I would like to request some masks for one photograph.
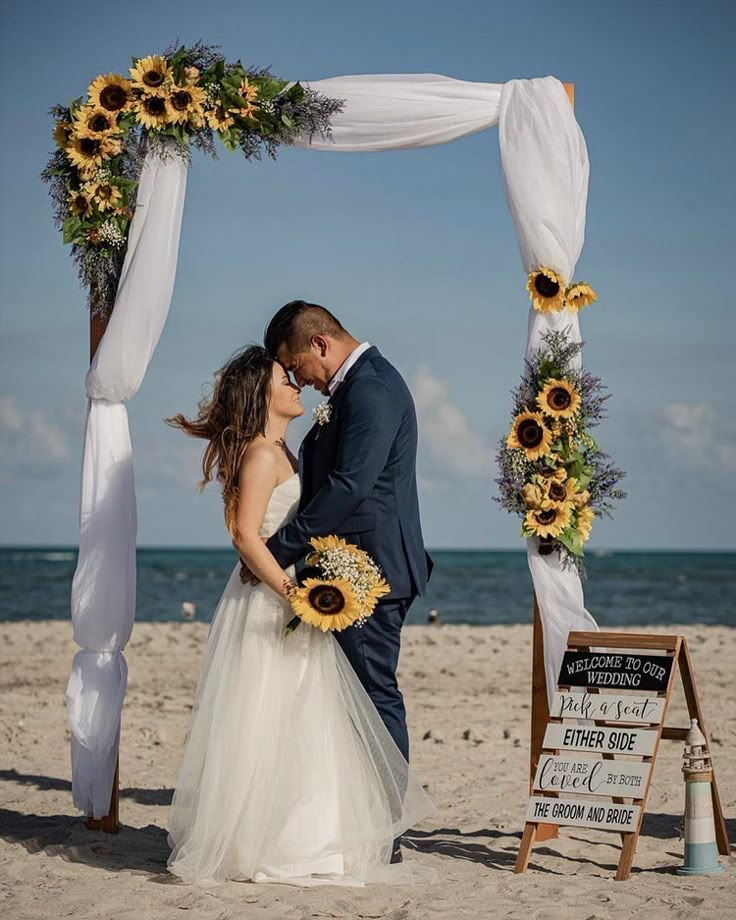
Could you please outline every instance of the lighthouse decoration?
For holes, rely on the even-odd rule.
[[[687,736],[682,769],[686,785],[685,814],[685,844],[684,865],[677,869],[677,873],[683,875],[710,875],[724,873],[724,867],[718,862],[712,802],[712,767],[710,755],[705,738],[699,728],[697,719],[692,718],[690,729]]]

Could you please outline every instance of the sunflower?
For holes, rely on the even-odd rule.
[[[164,96],[146,95],[137,100],[135,106],[136,117],[139,123],[144,127],[150,129],[160,129],[171,123],[172,119],[172,113],[167,100]]]
[[[587,541],[590,535],[593,521],[595,517],[595,513],[590,505],[586,505],[578,510],[576,523],[578,531],[581,537],[583,542]]]
[[[57,120],[55,124],[53,135],[54,140],[57,145],[62,148],[66,148],[69,143],[72,131],[72,126],[69,122],[61,120]]]
[[[120,153],[122,149],[122,141],[118,138],[107,136],[95,137],[83,135],[73,134],[70,143],[66,148],[67,155],[72,163],[84,174],[88,174],[101,166],[104,159],[108,159]]]
[[[541,266],[537,269],[529,273],[526,286],[535,309],[541,312],[559,312],[565,308],[565,300],[563,291],[564,280],[560,274],[551,268]]]
[[[228,112],[241,118],[252,118],[257,110],[255,106],[249,102],[244,101],[242,105],[233,106],[228,109]]]
[[[72,214],[83,218],[90,217],[93,212],[92,200],[86,190],[84,188],[69,192],[69,203]]]
[[[168,100],[171,111],[171,120],[176,123],[185,123],[190,120],[194,121],[196,117],[203,114],[202,106],[205,98],[204,89],[191,85],[180,86],[173,84]]]
[[[92,200],[98,207],[100,211],[115,210],[122,204],[122,192],[118,187],[108,182],[101,181],[92,184],[89,193]]]
[[[192,86],[196,84],[200,76],[200,70],[195,66],[185,66],[183,73],[183,81],[186,86]]]
[[[129,108],[132,100],[130,81],[119,75],[112,73],[105,75],[99,75],[90,85],[88,89],[89,104],[96,108],[100,108],[112,113],[121,112]]]
[[[255,84],[251,83],[247,77],[244,77],[238,89],[238,94],[246,99],[250,103],[256,100],[258,95],[259,89]]]
[[[538,471],[539,475],[546,481],[552,479],[563,482],[567,479],[567,470],[563,467],[555,467],[547,465],[547,462],[544,462]]]
[[[549,501],[545,500],[540,509],[530,509],[525,516],[523,527],[525,535],[535,535],[539,537],[548,537],[553,538],[557,537],[569,526],[572,513],[572,507],[571,503],[556,505]]]
[[[568,307],[571,311],[576,312],[597,300],[597,293],[585,282],[575,282],[567,287],[565,291],[565,300]]]
[[[77,135],[98,136],[105,136],[117,130],[117,120],[116,115],[101,107],[89,104],[78,109],[74,116],[74,130]]]
[[[168,85],[170,81],[170,70],[164,57],[159,55],[151,55],[137,60],[135,65],[129,69],[133,88],[151,96],[165,96],[168,91]]]
[[[291,598],[292,609],[303,621],[320,629],[324,632],[345,629],[360,617],[361,611],[353,589],[346,579],[306,579],[303,586],[298,589]]]
[[[521,496],[525,504],[529,508],[536,509],[540,508],[545,496],[539,485],[532,483],[526,483],[521,490]]]
[[[580,407],[580,396],[574,386],[564,379],[551,378],[547,382],[542,391],[537,398],[537,404],[542,412],[557,419],[567,419],[573,417]]]
[[[576,507],[580,508],[586,504],[590,499],[590,492],[586,489],[581,492],[575,491],[572,496],[573,503]]]
[[[207,122],[210,128],[219,132],[223,132],[229,129],[234,123],[234,119],[229,115],[221,104],[217,104],[214,108],[206,112],[206,116]]]
[[[344,539],[338,536],[332,535],[325,537],[315,537],[310,539],[310,543],[314,549],[316,553],[321,553],[329,550],[338,549],[346,550],[355,549],[352,545],[348,544]]]
[[[561,505],[569,502],[573,502],[573,498],[577,481],[573,478],[562,481],[552,478],[545,482],[544,498],[555,505]]]
[[[372,611],[380,599],[380,598],[391,592],[391,587],[385,580],[381,579],[380,581],[366,592],[366,601],[369,609]]]
[[[258,95],[259,88],[244,77],[237,91],[239,96],[243,99],[243,104],[229,108],[229,112],[242,118],[251,118],[256,111],[256,106],[253,104]]]
[[[533,460],[549,454],[551,447],[551,433],[545,425],[542,414],[524,411],[518,414],[513,422],[506,440],[507,447],[524,449],[527,459]]]

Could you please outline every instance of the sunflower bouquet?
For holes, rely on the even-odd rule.
[[[214,47],[200,42],[191,47],[173,46],[165,52],[133,59],[127,74],[111,73],[98,75],[89,86],[86,95],[49,110],[56,120],[53,133],[56,148],[40,178],[49,184],[57,222],[79,268],[80,279],[89,292],[90,308],[102,316],[112,308],[125,254],[128,232],[135,208],[138,181],[147,149],[157,149],[163,157],[171,150],[189,162],[193,145],[216,159],[215,136],[230,152],[239,148],[247,159],[260,159],[263,151],[275,159],[277,148],[303,134],[329,136],[331,116],[343,106],[296,83],[275,78],[267,69],[246,69],[240,62],[228,63]]]
[[[575,366],[575,359],[582,349],[582,343],[572,342],[565,332],[553,332],[543,336],[543,345],[527,363],[521,384],[513,393],[513,419],[508,434],[502,439],[497,456],[500,497],[495,498],[505,509],[522,517],[522,537],[537,537],[540,555],[558,552],[564,563],[574,565],[583,574],[584,546],[590,535],[594,519],[601,515],[611,516],[612,502],[624,498],[626,493],[615,487],[625,474],[612,465],[588,431],[603,419],[607,396],[599,379]]]
[[[337,536],[310,539],[313,550],[306,559],[310,576],[291,595],[290,602],[295,615],[285,628],[287,632],[292,631],[302,621],[318,628],[325,632],[342,630],[353,625],[362,626],[374,610],[379,599],[390,592],[390,586],[383,577],[380,569],[365,551]]]

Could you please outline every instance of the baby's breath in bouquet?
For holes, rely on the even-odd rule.
[[[331,630],[340,631],[352,625],[362,626],[374,610],[379,599],[390,592],[390,586],[383,577],[380,569],[365,551],[337,536],[310,539],[314,551],[306,559],[309,569],[315,573],[315,577],[309,577],[291,594],[290,601],[295,617],[287,624],[286,631],[292,631],[303,621],[326,632]]]
[[[604,403],[608,398],[599,379],[574,365],[583,343],[572,342],[566,332],[553,332],[544,336],[542,346],[527,363],[521,384],[513,393],[513,420],[508,434],[502,441],[497,455],[500,495],[496,500],[506,509],[522,516],[522,537],[537,537],[540,555],[558,552],[564,564],[572,564],[583,574],[583,550],[596,516],[610,516],[612,501],[624,498],[626,493],[615,487],[625,474],[610,462],[589,431],[604,415]]]

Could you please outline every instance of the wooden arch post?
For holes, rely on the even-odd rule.
[[[546,681],[544,658],[543,629],[538,602],[535,594],[533,612],[532,692],[530,746],[530,793],[533,789],[533,784],[538,762],[541,754],[544,735],[549,715],[549,708]],[[536,839],[539,842],[558,837],[558,826],[550,824],[539,824]],[[562,84],[574,109],[575,83]]]

